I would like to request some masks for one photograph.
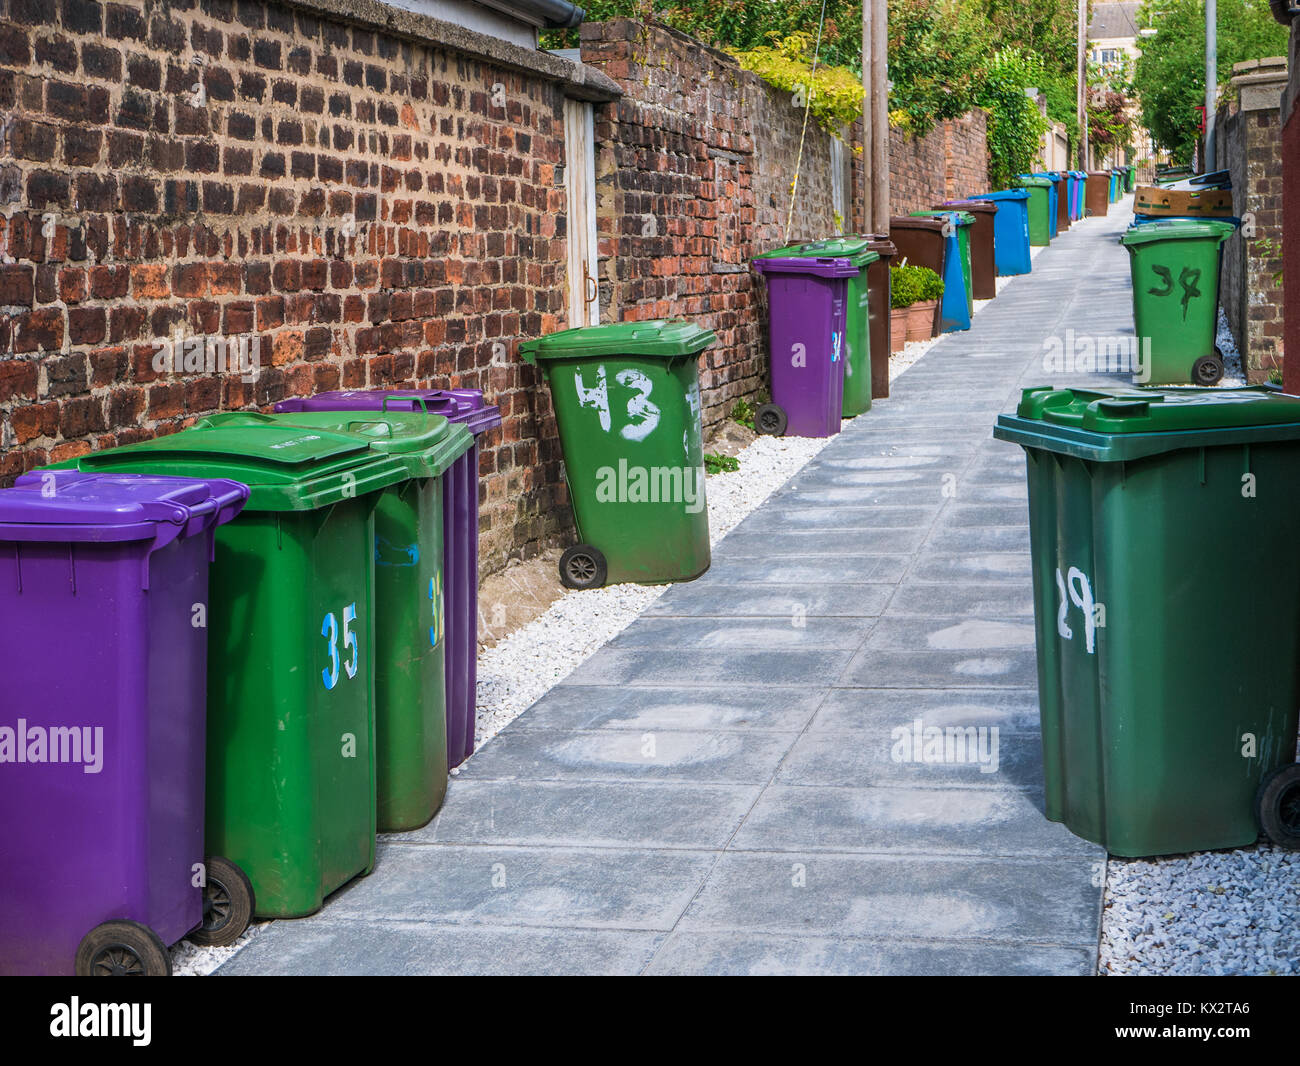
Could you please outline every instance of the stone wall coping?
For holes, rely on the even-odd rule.
[[[606,103],[623,95],[621,88],[603,72],[543,50],[531,50],[501,39],[426,15],[393,7],[378,0],[273,0],[284,5],[352,24],[357,24],[412,41],[443,47],[511,69],[564,85],[567,96]]]

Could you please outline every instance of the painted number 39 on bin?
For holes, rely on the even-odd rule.
[[[340,667],[349,679],[355,678],[359,667],[359,657],[360,641],[353,629],[357,616],[355,601],[343,609],[341,628],[335,614],[331,612],[326,615],[322,625],[321,634],[326,640],[330,666],[322,670],[323,686],[328,690],[333,690],[340,680]],[[341,661],[340,638],[344,652],[350,651],[350,658],[345,662]]]

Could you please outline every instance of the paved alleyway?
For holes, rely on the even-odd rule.
[[[647,613],[487,745],[452,783],[444,813],[422,831],[382,843],[376,873],[340,893],[313,919],[275,923],[223,968],[222,973],[1090,973],[1096,965],[1104,853],[1043,818],[1023,457],[1019,449],[990,439],[995,416],[1014,407],[1021,385],[1051,383],[1042,368],[1044,338],[1074,331],[1108,336],[1132,333],[1127,257],[1114,240],[1130,218],[1122,206],[1063,235],[977,317],[971,331],[942,340],[894,385],[894,395],[853,425],[720,544],[709,574],[668,591]],[[895,729],[910,733],[917,718],[926,725],[997,726],[997,768],[894,761]]]

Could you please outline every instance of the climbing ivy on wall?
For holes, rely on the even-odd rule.
[[[1031,170],[1047,127],[1047,120],[1040,112],[1036,102],[1026,95],[1025,88],[1037,88],[1043,71],[1041,62],[1036,55],[1007,47],[997,52],[988,63],[976,99],[977,103],[989,112],[988,130],[989,178],[994,187],[1005,186],[1014,175]]]

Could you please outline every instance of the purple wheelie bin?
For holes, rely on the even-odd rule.
[[[772,403],[761,405],[754,415],[758,433],[812,437],[830,437],[841,429],[843,386],[843,353],[847,305],[847,282],[860,271],[849,259],[832,257],[785,257],[776,252],[756,257],[752,264],[767,279],[770,363]]]
[[[0,723],[0,941],[0,975],[163,975],[171,972],[167,946],[214,925],[202,873],[230,863],[204,856],[205,728],[208,575],[216,528],[238,515],[248,497],[247,487],[234,481],[43,471],[25,474],[12,489],[0,490],[0,645],[5,651]],[[229,943],[247,926],[247,915],[229,937],[204,943]]]
[[[473,447],[453,463],[444,476],[444,573],[447,626],[446,689],[448,765],[454,769],[473,753],[475,736],[478,597],[478,439],[482,433],[501,424],[500,408],[485,403],[480,390],[426,390],[340,390],[282,401],[275,406],[276,412],[361,410],[422,411],[466,425],[476,439]]]

